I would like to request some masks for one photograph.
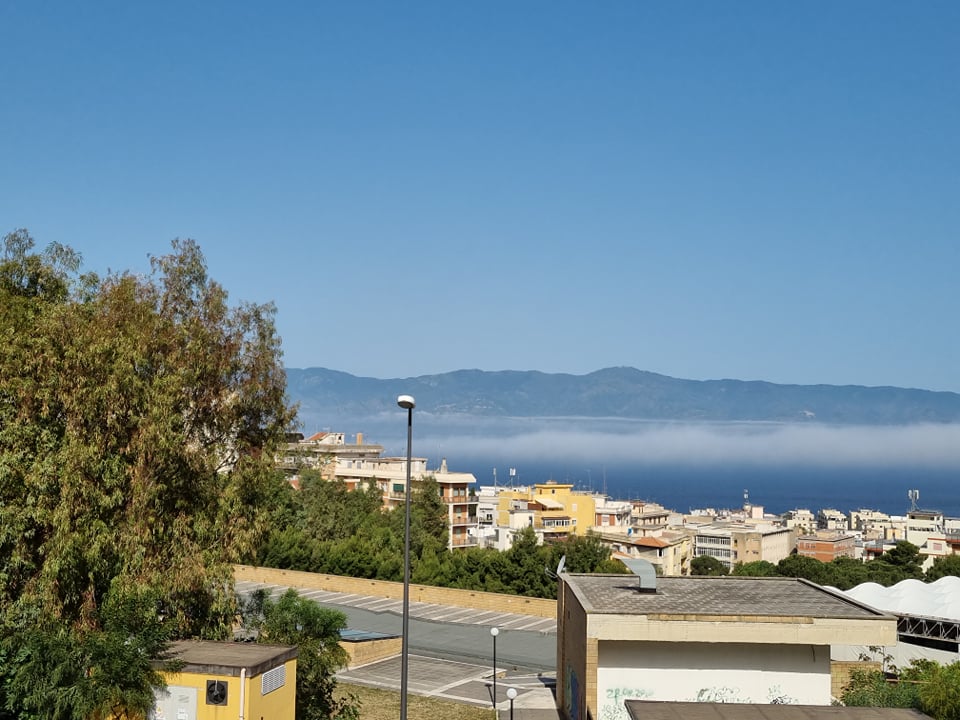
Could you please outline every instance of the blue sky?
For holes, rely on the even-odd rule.
[[[146,270],[148,253],[165,253],[172,237],[194,237],[206,254],[211,273],[236,300],[273,301],[289,367],[322,366],[373,377],[402,377],[468,368],[584,373],[623,364],[678,377],[760,379],[778,382],[889,385],[960,391],[957,276],[960,260],[960,4],[953,2],[746,2],[206,3],[54,2],[11,0],[0,6],[0,233],[26,226],[41,246],[58,240],[82,252],[87,270]]]

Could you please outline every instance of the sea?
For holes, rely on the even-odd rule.
[[[960,517],[960,425],[858,426],[831,426],[819,424],[646,422],[613,418],[512,418],[438,417],[423,413],[414,418],[413,455],[427,458],[428,467],[435,468],[446,458],[449,470],[473,473],[479,485],[527,485],[552,480],[571,483],[578,489],[602,492],[614,499],[651,501],[681,512],[697,509],[736,509],[748,502],[776,515],[797,508],[850,510],[871,509],[902,516],[913,506],[907,492],[918,490],[917,507],[941,512],[950,517]],[[375,436],[368,441],[383,443],[386,455],[404,456],[406,449],[405,421],[398,429],[397,417],[382,424],[372,423]]]
[[[500,458],[474,458],[464,457],[451,464],[449,470],[473,473],[480,485],[532,484],[549,480],[572,483],[576,489],[601,492],[614,499],[651,501],[680,512],[702,509],[736,509],[747,503],[764,507],[764,512],[776,514],[803,507],[814,512],[823,508],[833,508],[845,512],[867,508],[893,515],[904,515],[911,507],[908,490],[919,490],[918,507],[940,511],[950,517],[960,517],[960,471],[950,469],[829,466],[797,467],[716,465],[712,466],[621,464],[589,468],[565,463],[532,463],[511,465]]]

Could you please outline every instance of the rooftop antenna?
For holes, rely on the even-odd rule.
[[[517,473],[516,468],[511,467],[510,469],[509,467],[509,474],[511,487],[515,486],[514,485],[514,483]]]
[[[495,466],[493,469],[493,482],[495,489],[497,485],[497,470]]]
[[[908,498],[911,502],[910,510],[915,511],[918,509],[917,502],[919,498],[919,489],[912,489],[908,491]]]
[[[743,493],[744,503],[744,509],[746,510],[749,506],[750,505],[749,500],[749,494],[748,489],[744,489]]]

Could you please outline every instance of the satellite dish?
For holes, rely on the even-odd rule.
[[[555,572],[546,567],[544,569],[545,574],[552,579],[557,580],[563,571],[565,567],[566,556],[564,554],[561,558],[558,564],[557,568]]]

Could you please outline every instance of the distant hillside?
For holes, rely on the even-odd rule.
[[[289,398],[301,404],[301,416],[307,426],[335,425],[346,418],[355,419],[396,412],[395,397],[406,392],[416,397],[418,411],[438,415],[497,417],[582,417],[690,421],[763,421],[885,425],[960,422],[960,394],[890,387],[782,385],[757,381],[721,380],[698,381],[679,379],[626,367],[604,369],[585,375],[551,374],[534,371],[496,371],[465,370],[403,379],[365,378],[323,368],[287,369]]]

